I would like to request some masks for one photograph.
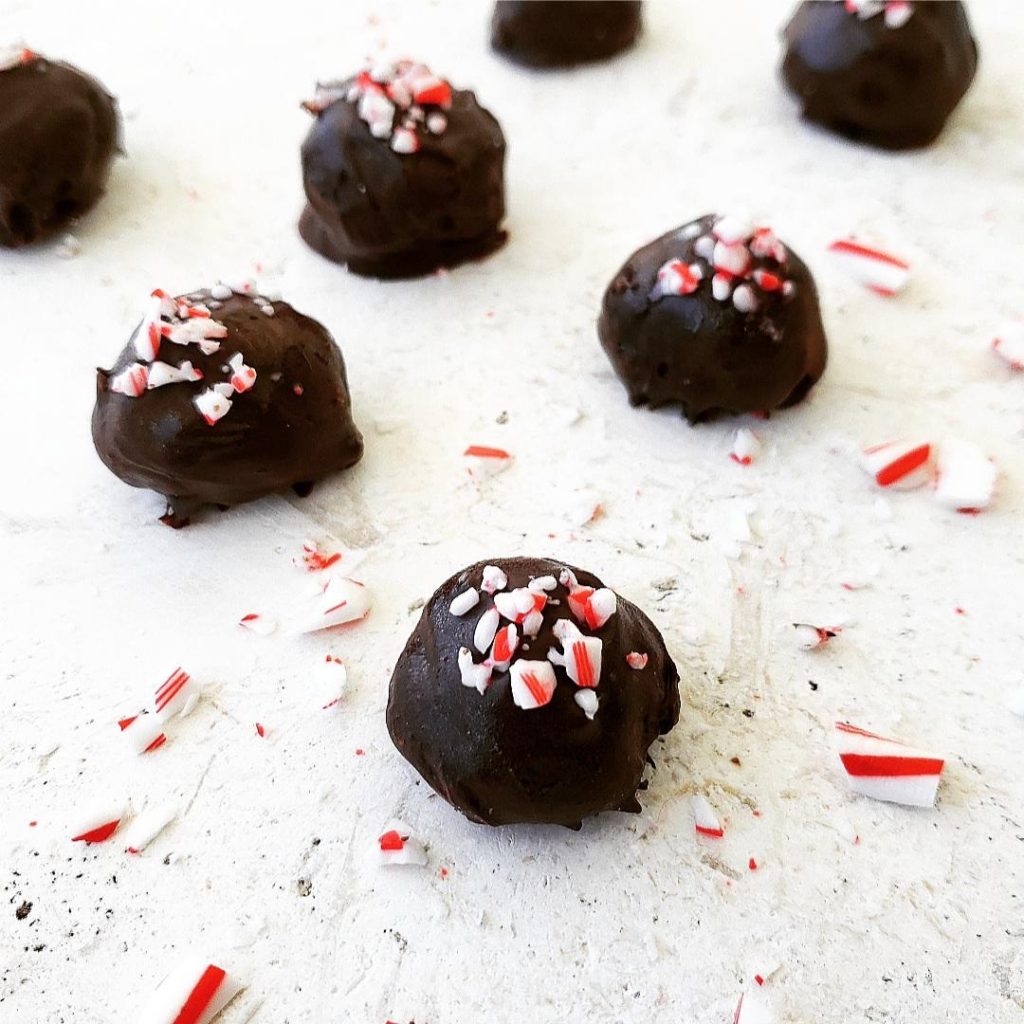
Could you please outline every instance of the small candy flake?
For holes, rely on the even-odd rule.
[[[657,273],[657,292],[659,296],[676,295],[690,295],[698,289],[705,273],[699,263],[687,264],[680,260],[674,259],[663,264]]]
[[[803,623],[793,623],[797,646],[804,650],[811,650],[819,648],[827,644],[841,632],[840,627],[821,627]]]
[[[757,436],[747,428],[739,428],[736,433],[730,453],[730,459],[740,465],[746,466],[751,464],[760,452],[762,445]]]
[[[131,364],[118,374],[110,377],[108,386],[110,391],[128,396],[133,398],[138,397],[146,391],[150,371],[145,366],[137,362]]]
[[[944,445],[938,459],[935,498],[944,506],[963,512],[977,512],[988,508],[993,498],[998,474],[996,466],[982,450],[972,443],[961,441],[952,441]]]
[[[700,794],[694,794],[691,800],[695,823],[695,831],[700,835],[712,838],[720,838],[724,837],[724,831],[717,816],[706,798]]]
[[[121,719],[118,724],[121,734],[135,753],[139,755],[150,753],[158,749],[166,743],[167,738],[163,730],[161,721],[156,715],[148,714],[141,714]]]
[[[574,695],[574,701],[584,712],[588,720],[593,720],[597,712],[599,704],[599,699],[596,693],[593,689],[580,689]]]
[[[193,398],[193,402],[207,424],[213,426],[230,411],[233,402],[214,388],[208,388]]]
[[[72,841],[90,844],[107,841],[115,834],[127,814],[124,802],[109,801],[88,807],[82,812],[78,813],[70,830]]]
[[[492,666],[500,671],[506,671],[519,643],[519,637],[514,625],[510,624],[496,633],[489,658]]]
[[[632,651],[627,654],[625,659],[629,667],[634,670],[639,671],[643,670],[648,663],[649,658],[648,654]]]
[[[719,240],[714,247],[712,262],[716,272],[723,273],[732,277],[744,277],[750,268],[750,254],[745,244],[741,242],[734,244],[728,244]]]
[[[887,27],[891,29],[900,28],[908,22],[913,14],[913,8],[909,0],[889,0],[885,4],[884,21]]]
[[[426,116],[426,125],[428,130],[433,134],[437,135],[441,134],[446,130],[448,123],[447,117],[439,112],[432,112]]]
[[[1019,372],[1024,370],[1024,321],[1015,321],[1005,325],[992,343],[992,350],[1009,365],[1012,370]]]
[[[915,489],[933,481],[935,472],[933,447],[929,442],[898,440],[892,440],[864,449],[860,463],[880,487],[901,490]]]
[[[297,627],[299,632],[306,633],[362,620],[369,613],[371,606],[370,591],[362,584],[345,576],[331,576],[322,592],[313,599],[303,614]]]
[[[837,722],[835,726],[839,755],[851,787],[855,792],[877,800],[919,807],[930,807],[934,805],[944,760],[937,756],[911,747],[899,741],[888,739],[846,723]]]
[[[600,682],[602,661],[602,642],[600,638],[583,636],[573,622],[567,619],[560,619],[554,624],[553,633],[563,647],[561,653],[553,648],[548,651],[548,660],[564,668],[571,681],[581,688],[593,688],[598,686]]]
[[[843,267],[854,279],[879,295],[890,297],[903,290],[909,281],[909,263],[882,250],[866,246],[849,239],[835,241],[827,247],[840,261]]]
[[[240,394],[251,389],[255,384],[257,376],[256,371],[251,367],[244,364],[242,353],[237,353],[229,359],[228,364],[231,370],[230,383],[235,392]]]
[[[314,540],[304,540],[302,547],[302,555],[293,559],[293,564],[300,568],[304,568],[309,572],[317,572],[322,571],[341,561],[344,556],[342,552],[335,550],[329,550]],[[350,554],[349,559],[350,563],[355,561]]]
[[[478,445],[470,445],[465,450],[463,455],[467,463],[467,469],[471,476],[478,477],[495,475],[504,471],[511,464],[512,456],[503,449]]]
[[[542,707],[551,702],[557,683],[553,667],[548,661],[533,661],[520,659],[510,665],[511,689],[514,703],[517,707],[528,710]]]
[[[277,628],[277,624],[274,619],[259,613],[247,613],[241,617],[238,624],[242,627],[258,635],[265,636],[273,634]]]
[[[496,608],[490,608],[479,618],[474,631],[474,645],[479,653],[488,653],[497,631],[501,615]]]
[[[127,853],[137,855],[143,852],[146,848],[178,815],[178,805],[172,802],[147,806],[139,815],[134,818],[121,835],[120,841]]]
[[[480,597],[479,593],[474,587],[470,587],[455,597],[451,602],[449,607],[450,613],[456,616],[462,616],[466,614],[479,603]]]
[[[141,1011],[131,1017],[136,1024],[209,1024],[235,997],[243,987],[228,975],[222,968],[204,960],[190,958],[181,962],[163,979]]]
[[[527,616],[535,612],[542,612],[547,602],[546,594],[534,592],[528,588],[517,588],[510,592],[494,594],[494,604],[500,614],[508,620],[517,624],[523,624]]]
[[[189,674],[179,667],[175,669],[157,689],[154,696],[153,710],[160,720],[165,722],[182,712],[190,696],[196,692],[196,686]]]
[[[467,647],[461,647],[458,656],[458,661],[462,684],[467,687],[477,689],[479,693],[483,694],[490,684],[492,671],[491,666],[486,662],[478,664],[474,662],[472,653]]]
[[[254,723],[256,735],[261,738],[266,738],[266,730],[265,726],[258,721]]]
[[[395,152],[401,155],[407,155],[416,153],[420,147],[419,139],[414,131],[405,127],[401,127],[394,130],[391,140],[391,149]]]
[[[507,576],[501,568],[493,565],[486,565],[483,570],[481,586],[481,590],[488,594],[493,594],[506,588],[508,583]]]
[[[755,293],[749,284],[741,284],[734,291],[732,297],[734,306],[740,313],[750,313],[756,311],[759,306],[759,302]]]
[[[161,361],[156,361],[149,366],[147,386],[149,390],[175,383],[184,382],[195,382],[203,379],[203,373],[192,365],[191,361],[181,361],[177,367]]]
[[[320,704],[322,710],[327,710],[339,704],[343,698],[347,688],[348,678],[347,668],[341,658],[328,654],[320,664],[319,673],[321,695]]]
[[[37,59],[38,55],[33,51],[20,44],[5,44],[0,47],[0,71],[9,70]]]
[[[412,833],[409,827],[401,822],[393,821],[388,823],[388,827],[379,835],[374,846],[377,863],[382,866],[425,866],[428,860],[424,846]]]

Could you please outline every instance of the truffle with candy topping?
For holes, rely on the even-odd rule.
[[[625,0],[498,0],[494,7],[491,29],[491,40],[494,50],[522,65],[537,68],[562,68],[606,59],[632,46],[641,31],[642,3]]]
[[[969,88],[977,68],[977,50],[964,7],[960,2],[914,2],[903,0],[849,0],[842,2],[802,2],[784,31],[786,50],[781,73],[789,89],[801,101],[803,117],[850,139],[890,150],[902,150],[926,146],[934,141]]]
[[[708,215],[668,233],[636,251],[619,270],[605,292],[598,327],[601,343],[627,390],[631,404],[656,407],[678,403],[691,424],[725,414],[761,412],[788,407],[802,400],[824,371],[828,351],[814,282],[806,265],[768,229],[734,216]]]
[[[395,745],[436,792],[472,820],[492,826],[532,821],[579,828],[584,817],[607,810],[640,811],[636,795],[653,741],[673,728],[679,717],[678,673],[659,632],[643,612],[604,586],[595,575],[546,558],[511,558],[477,562],[451,577],[430,598],[397,663],[390,684],[386,722]]]
[[[116,102],[97,81],[66,62],[52,61],[23,47],[0,47],[0,246],[16,248],[47,239],[90,210],[104,192],[114,156],[118,152],[120,128]]]
[[[321,324],[284,303],[259,294],[252,282],[243,281],[173,298],[159,289],[152,294],[147,312],[111,370],[98,370],[92,433],[98,455],[113,473],[132,486],[152,489],[165,496],[169,507],[162,521],[176,527],[187,525],[193,512],[205,503],[225,507],[256,499],[290,487],[304,496],[317,480],[353,465],[361,458],[364,442],[354,423],[344,361],[331,335]]]
[[[298,225],[301,236],[314,250],[361,275],[387,279],[416,277],[488,255],[503,244],[505,139],[498,123],[469,90],[456,89],[421,64],[404,61],[370,67],[345,81],[320,85],[314,98],[304,105],[316,118],[302,147],[302,170],[307,203]]]

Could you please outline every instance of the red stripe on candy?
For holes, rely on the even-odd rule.
[[[944,762],[940,759],[924,757],[903,757],[887,755],[871,755],[848,753],[841,753],[840,758],[849,775],[859,777],[895,777],[940,775]]]
[[[196,1024],[209,1006],[226,976],[226,971],[216,966],[210,965],[206,969],[189,996],[179,1013],[174,1019],[173,1024]]]
[[[72,841],[79,841],[89,843],[95,843],[102,842],[110,838],[116,831],[120,823],[120,818],[74,837],[72,837]]]
[[[932,446],[925,444],[911,450],[881,469],[876,475],[876,482],[881,486],[888,486],[900,480],[929,461]]]
[[[870,258],[909,271],[909,264],[887,253],[847,240],[841,240],[833,243],[828,247],[830,251]],[[892,292],[883,291],[882,294],[892,294]]]
[[[573,654],[578,676],[578,686],[586,688],[592,688],[596,685],[594,680],[593,667],[587,651],[586,645],[580,641],[575,641],[573,645]]]
[[[401,851],[404,847],[404,838],[395,830],[391,830],[379,836],[379,846],[382,851]]]
[[[538,678],[533,672],[523,673],[521,678],[538,706],[546,704],[549,698]]]
[[[510,454],[503,449],[491,447],[474,445],[470,445],[462,454],[466,457],[488,458],[501,459],[507,459],[511,458]]]

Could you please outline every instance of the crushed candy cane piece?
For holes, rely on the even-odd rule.
[[[136,754],[140,755],[152,752],[158,749],[166,743],[167,737],[163,731],[161,722],[156,715],[140,714],[118,720],[118,725],[122,735]]]
[[[178,805],[172,802],[148,806],[130,822],[122,834],[121,841],[126,852],[135,855],[139,854],[178,816]]]
[[[857,15],[859,19],[866,20],[882,14],[885,26],[890,29],[898,29],[907,23],[913,14],[913,7],[910,0],[845,0],[844,6],[848,13]]]
[[[519,659],[510,666],[511,688],[514,703],[517,707],[528,710],[543,707],[551,701],[557,684],[553,666],[548,661],[535,661]]]
[[[273,634],[277,627],[276,620],[267,616],[257,613],[247,613],[241,617],[238,624],[242,627],[258,635],[265,636]]]
[[[655,287],[655,298],[672,295],[690,295],[698,289],[704,276],[704,271],[699,263],[688,264],[678,259],[672,259],[663,264],[657,272],[657,283]]]
[[[494,606],[503,617],[517,624],[522,624],[528,616],[536,612],[542,612],[547,602],[546,594],[525,588],[517,588],[510,592],[494,594]]]
[[[747,428],[739,428],[736,433],[730,454],[730,459],[740,465],[750,465],[760,452],[762,445],[757,436]]]
[[[713,838],[720,838],[724,837],[724,831],[717,816],[706,798],[699,793],[692,796],[691,802],[695,823],[695,831],[700,835]]]
[[[536,591],[549,592],[557,588],[559,582],[552,574],[540,577],[532,578],[528,585],[528,589]]]
[[[492,476],[504,471],[511,464],[512,456],[504,449],[470,444],[462,454],[467,461],[467,469],[472,477]]]
[[[913,748],[899,741],[889,739],[848,724],[837,722],[835,726],[839,755],[852,789],[856,792],[874,799],[910,806],[930,807],[934,805],[944,760],[936,755]]]
[[[230,411],[233,403],[214,388],[209,388],[193,398],[193,402],[208,425],[213,426]]]
[[[392,821],[376,841],[375,848],[377,863],[383,866],[401,865],[426,866],[428,859],[424,846],[412,833],[408,826],[401,822]]]
[[[597,693],[592,689],[579,689],[574,695],[574,701],[584,712],[588,720],[593,720],[598,710],[599,700]]]
[[[167,363],[159,361],[153,362],[148,369],[147,389],[153,389],[174,383],[185,382],[195,382],[203,379],[204,375],[199,369],[193,367],[192,363],[186,360],[179,363],[177,367]]]
[[[347,669],[343,661],[336,656],[328,654],[320,664],[321,696],[321,710],[328,710],[341,702],[347,689],[348,677]]]
[[[593,630],[600,629],[616,611],[616,595],[608,588],[594,589],[589,587],[581,586],[576,582],[575,577],[569,570],[563,570],[561,581],[569,591],[569,603],[571,611],[578,621],[586,624]]]
[[[854,279],[879,295],[890,297],[903,290],[909,281],[910,267],[906,261],[876,248],[869,247],[848,239],[835,241],[828,246],[829,251],[836,255],[844,268]]]
[[[261,723],[257,721],[255,724],[255,729],[257,736],[261,738],[265,738],[266,734],[266,730],[265,726]]]
[[[519,637],[514,624],[510,624],[496,633],[489,658],[492,666],[500,671],[506,671],[519,643]]]
[[[581,688],[595,688],[600,684],[603,643],[599,637],[585,637],[569,619],[560,619],[553,625],[553,633],[563,647],[562,653],[551,647],[548,653],[549,661],[564,668],[571,681]]]
[[[644,669],[648,663],[649,658],[648,654],[634,651],[627,654],[625,659],[629,667],[634,670],[639,671]]]
[[[998,474],[995,464],[982,450],[972,443],[961,441],[950,441],[943,446],[938,461],[935,497],[944,506],[963,512],[977,512],[988,508],[993,498]]]
[[[138,397],[146,391],[149,375],[149,369],[136,361],[119,373],[109,378],[109,390],[133,398]]]
[[[812,650],[822,647],[837,636],[841,631],[841,627],[821,627],[803,623],[792,623],[795,631],[797,646],[804,650]]]
[[[1006,361],[1013,371],[1024,371],[1024,321],[1015,321],[1005,325],[992,343],[992,350],[999,356]]]
[[[456,596],[451,602],[449,607],[450,613],[456,616],[462,616],[466,614],[476,606],[480,600],[479,592],[473,587],[471,587]]]
[[[122,801],[109,801],[88,807],[82,812],[78,812],[70,830],[72,841],[90,844],[107,841],[115,834],[126,815],[126,804]]]
[[[142,1010],[131,1018],[137,1024],[209,1024],[235,997],[242,989],[241,985],[227,974],[223,968],[191,956],[177,965],[159,984]]]
[[[490,648],[498,629],[500,618],[498,610],[490,607],[479,619],[474,630],[474,645],[480,653],[487,653]]]
[[[363,584],[344,576],[332,576],[321,593],[314,598],[307,610],[303,615],[297,628],[302,633],[311,632],[361,620],[369,613],[371,606],[370,592]]]
[[[257,376],[256,371],[251,367],[245,364],[241,353],[237,353],[228,360],[228,364],[231,370],[230,383],[235,392],[239,394],[249,390],[254,386]]]
[[[507,576],[501,568],[493,565],[486,565],[483,570],[482,577],[481,590],[489,594],[493,594],[506,588],[508,583]]]
[[[189,674],[179,667],[174,670],[156,691],[153,706],[154,711],[161,721],[166,721],[183,711],[190,696],[195,692],[196,688]]]
[[[313,540],[304,540],[302,547],[303,553],[301,557],[293,559],[293,564],[310,572],[322,571],[342,560],[343,554],[338,551],[328,551],[317,542]]]
[[[461,681],[464,686],[477,689],[479,693],[483,694],[490,684],[492,671],[491,665],[486,662],[478,664],[474,662],[472,653],[467,647],[461,647],[458,656],[458,661],[461,677]]]
[[[894,440],[869,447],[863,450],[860,463],[880,487],[903,490],[916,488],[931,482],[934,477],[934,447],[929,442]]]

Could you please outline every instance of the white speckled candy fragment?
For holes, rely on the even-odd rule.
[[[480,597],[479,592],[473,587],[471,587],[456,596],[451,602],[449,608],[451,614],[457,616],[462,616],[467,613],[479,603]]]
[[[528,710],[542,707],[551,701],[557,682],[552,665],[546,661],[519,660],[513,663],[510,668],[511,688],[513,700],[517,707]]]
[[[919,807],[930,807],[934,805],[944,760],[936,755],[913,748],[899,741],[888,739],[846,723],[837,722],[835,728],[839,756],[852,789],[856,792],[877,800]]]
[[[412,833],[411,829],[401,821],[391,820],[375,842],[374,849],[377,863],[382,866],[426,866],[428,859],[424,846]]]
[[[588,720],[593,720],[598,710],[599,703],[599,699],[596,692],[592,689],[580,689],[574,695],[574,701],[584,712]]]
[[[248,613],[239,618],[239,625],[244,628],[258,635],[265,636],[273,634],[277,628],[277,624],[275,620],[267,616],[257,613]]]
[[[938,461],[935,497],[943,506],[960,511],[973,512],[988,508],[993,498],[998,472],[994,463],[982,450],[972,443],[957,440],[946,443],[941,450]]]
[[[189,957],[178,964],[160,983],[145,1006],[131,1018],[134,1024],[210,1024],[241,990],[242,986],[233,979],[220,967],[202,959]]]
[[[992,343],[992,350],[1009,365],[1013,371],[1024,371],[1024,321],[1013,321],[1004,326]]]
[[[178,805],[174,802],[165,802],[147,806],[140,814],[135,817],[122,833],[120,840],[125,851],[131,854],[140,854],[178,815]]]

